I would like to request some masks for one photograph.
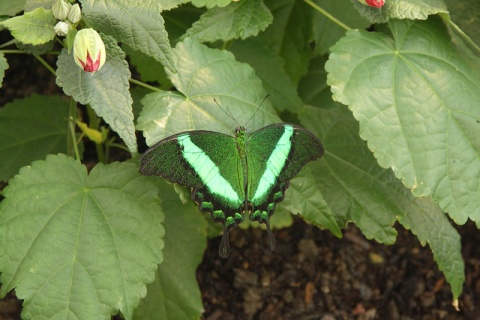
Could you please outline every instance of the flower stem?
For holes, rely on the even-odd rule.
[[[342,28],[348,31],[349,30],[353,29],[351,28],[339,20],[329,13],[324,9],[317,5],[317,4],[310,0],[304,0],[306,3],[322,14],[327,18]]]
[[[80,162],[81,157],[78,149],[78,145],[76,139],[75,126],[77,113],[76,106],[76,101],[72,98],[70,99],[69,114],[68,130],[67,145],[67,153],[70,157],[74,152],[76,160]],[[73,146],[73,150],[72,152],[72,148]]]

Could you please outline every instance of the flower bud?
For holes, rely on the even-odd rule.
[[[75,37],[73,46],[75,63],[82,68],[85,72],[93,72],[97,71],[104,65],[106,58],[106,51],[105,46],[100,36],[94,29],[89,28],[78,31]]]
[[[58,36],[66,36],[68,33],[70,26],[68,23],[61,21],[60,21],[54,26],[54,30]]]
[[[383,7],[385,3],[385,0],[357,0],[361,3],[372,7],[379,8]]]
[[[65,20],[69,12],[70,8],[71,5],[67,3],[63,0],[55,0],[52,6],[52,12],[55,18],[59,20]]]
[[[78,4],[74,4],[70,9],[67,17],[69,21],[75,24],[76,23],[80,21],[81,17],[81,10]]]

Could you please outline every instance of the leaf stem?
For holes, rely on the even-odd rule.
[[[163,92],[165,91],[158,88],[152,86],[138,80],[131,78],[129,80],[130,82],[138,85],[151,90],[154,91],[159,92]]]
[[[322,14],[330,20],[342,28],[348,31],[349,30],[353,29],[351,28],[339,20],[329,13],[324,9],[317,5],[317,4],[310,0],[304,0],[306,3]]]
[[[452,27],[459,35],[471,48],[470,49],[474,48],[477,52],[478,53],[480,53],[480,48],[473,42],[471,38],[460,29],[453,21],[449,19],[448,22]]]
[[[5,43],[0,45],[0,48],[7,47],[11,45],[15,44],[15,39],[11,39],[13,40],[8,41]]]

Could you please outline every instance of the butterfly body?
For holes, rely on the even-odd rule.
[[[145,175],[156,175],[192,189],[192,198],[198,205],[200,211],[210,213],[213,219],[224,226],[224,233],[220,247],[220,255],[225,257],[229,255],[228,232],[243,221],[243,213],[249,213],[250,219],[265,224],[269,235],[271,251],[276,245],[270,230],[269,219],[274,212],[277,203],[283,200],[285,191],[288,187],[290,181],[307,162],[320,158],[323,154],[323,147],[318,138],[304,128],[291,124],[282,123],[264,127],[248,135],[244,127],[238,128],[234,137],[217,132],[196,130],[180,133],[160,141],[145,152],[141,159],[141,173]]]

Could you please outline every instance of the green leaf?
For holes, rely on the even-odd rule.
[[[3,84],[3,80],[5,75],[5,69],[6,71],[9,67],[8,63],[3,53],[1,51],[0,53],[0,88],[1,88]]]
[[[52,50],[54,46],[56,40],[52,40],[48,42],[43,44],[37,45],[25,44],[19,41],[16,41],[16,45],[18,49],[24,51],[25,53],[37,55],[45,54],[47,52]]]
[[[461,1],[455,0],[445,0],[452,20],[462,29],[462,31],[469,35],[469,36],[476,44],[480,44],[480,19],[477,18],[480,16],[480,3],[476,0],[465,0]]]
[[[5,198],[0,204],[0,266],[2,287],[0,293],[2,297],[15,287],[17,297],[24,299],[22,317],[29,319],[75,318],[80,319],[105,319],[121,311],[126,319],[130,319],[141,298],[146,295],[146,282],[153,282],[157,264],[161,262],[164,230],[161,224],[163,217],[156,194],[158,189],[149,179],[140,175],[136,166],[132,164],[116,163],[105,165],[97,165],[88,175],[87,168],[76,161],[63,155],[50,156],[45,160],[33,162],[31,166],[24,167],[2,192]]]
[[[134,50],[127,45],[123,45],[122,48],[123,50],[129,57],[131,65],[135,66],[140,76],[141,81],[146,82],[156,82],[162,85],[162,87],[169,88],[171,87],[171,84],[167,77],[162,64],[157,61],[153,58],[139,51]]]
[[[42,8],[38,8],[33,11],[24,13],[24,15],[12,18],[11,18],[0,23],[10,30],[13,36],[19,41],[25,44],[37,45],[49,42],[51,40],[55,37],[54,25],[56,21],[51,11]]]
[[[295,214],[300,214],[304,220],[309,222],[320,228],[325,228],[330,230],[336,237],[343,237],[340,228],[335,219],[334,214],[323,197],[321,192],[319,192],[320,188],[318,179],[315,179],[314,174],[311,169],[312,165],[308,165],[290,182],[290,186],[285,195],[285,200],[279,206],[284,207],[291,212]]]
[[[180,93],[165,92],[148,94],[142,101],[144,107],[138,120],[137,128],[142,131],[147,140],[148,146],[164,138],[183,131],[205,129],[233,135],[234,129],[239,125],[247,125],[248,132],[252,132],[268,124],[280,122],[267,99],[260,109],[259,107],[266,95],[261,83],[250,66],[236,61],[230,52],[209,48],[192,39],[188,38],[183,42],[179,43],[174,50],[178,68],[178,73],[169,75],[172,82]]]
[[[194,7],[190,2],[174,10],[161,12],[165,21],[165,27],[167,31],[168,29],[168,34],[171,44],[176,44],[185,33],[192,25],[195,22],[200,19],[200,16],[206,11],[204,8],[200,8]]]
[[[142,52],[160,62],[171,71],[175,73],[176,67],[173,60],[167,33],[165,29],[163,17],[161,16],[162,6],[157,1],[151,0],[139,0],[135,1],[121,0],[81,0],[82,8],[85,19],[90,26],[99,31],[112,36],[118,41],[122,42],[134,49]],[[108,15],[104,14],[108,11]]]
[[[38,8],[43,8],[47,10],[51,9],[52,7],[53,1],[51,0],[27,0],[26,5],[25,3],[24,11],[27,12],[32,11]]]
[[[461,293],[465,277],[464,265],[461,250],[461,240],[460,236],[443,212],[436,207],[432,207],[430,199],[417,199],[410,202],[404,200],[404,204],[407,208],[406,214],[399,216],[400,223],[406,228],[411,230],[418,238],[422,245],[428,243],[440,270],[444,273],[446,279],[451,285],[453,296],[453,300],[457,299]],[[407,200],[409,195],[405,194]]]
[[[456,52],[439,19],[431,19],[427,21],[390,21],[393,39],[383,34],[352,31],[334,47],[326,68],[329,73],[328,78],[335,99],[349,106],[360,125],[360,135],[366,140],[382,168],[392,167],[397,177],[418,197],[432,196],[433,200],[458,223],[464,223],[469,218],[475,221],[480,221],[480,113],[478,102],[480,98],[480,60],[473,63]]]
[[[212,8],[216,6],[220,7],[224,7],[231,3],[233,1],[231,0],[191,0],[192,4],[197,7],[207,7],[208,9]]]
[[[65,93],[71,96],[77,101],[83,104],[90,104],[97,114],[105,120],[110,126],[112,130],[116,131],[126,144],[132,154],[137,153],[137,148],[134,124],[133,123],[132,100],[129,90],[129,83],[130,73],[127,62],[125,60],[125,55],[112,38],[107,36],[101,36],[105,43],[107,52],[107,57],[105,65],[99,70],[93,73],[85,72],[74,63],[73,54],[67,54],[67,49],[63,49],[58,58],[57,65],[57,84],[62,87]]]
[[[166,231],[165,240],[164,257],[164,262],[160,265],[154,282],[147,287],[148,296],[141,303],[135,314],[135,319],[199,319],[203,309],[201,294],[196,279],[196,269],[202,260],[207,243],[207,222],[191,203],[187,205],[181,204],[171,186],[161,179],[154,178],[161,187],[159,195],[162,200],[162,207],[166,215],[163,225]]]
[[[269,99],[277,110],[287,110],[291,112],[296,112],[303,104],[291,79],[285,71],[285,62],[272,48],[267,46],[265,39],[261,36],[253,38],[242,41],[237,41],[229,48],[238,60],[248,63],[255,69],[255,73],[261,78],[266,91],[269,95]]]
[[[315,10],[313,17],[313,35],[315,42],[315,53],[321,55],[322,55],[328,52],[329,48],[343,36],[345,35],[345,29],[340,26],[329,19],[323,14]],[[369,26],[370,22],[361,16],[360,16],[358,12],[352,5],[352,0],[315,0],[314,2],[324,10],[351,28],[363,29]],[[359,0],[353,0],[357,2]]]
[[[397,19],[424,20],[428,18],[428,16],[440,13],[448,13],[444,0],[407,0],[385,1],[385,5],[380,9],[368,6],[360,3],[356,0],[352,0],[354,5],[361,15],[365,17],[373,23],[383,23],[391,19]]]
[[[3,156],[0,159],[0,180],[6,181],[15,175],[19,169],[35,160],[42,159],[49,153],[66,153],[67,145],[67,137],[68,103],[57,96],[41,96],[33,95],[33,96],[6,104],[3,108],[0,108],[0,152]]]
[[[162,9],[163,11],[170,10],[174,8],[176,8],[183,4],[186,4],[192,1],[188,0],[162,0],[161,3]]]
[[[204,13],[198,21],[194,23],[190,29],[186,32],[185,36],[195,38],[202,42],[214,42],[218,40],[226,42],[235,39],[245,39],[252,36],[256,36],[259,32],[264,31],[271,22],[273,18],[269,10],[264,4],[262,0],[245,0],[240,2],[236,2],[231,4],[225,8],[214,8]]]
[[[310,60],[309,68],[307,74],[299,80],[298,91],[301,98],[305,104],[320,107],[324,106],[328,106],[331,102],[331,94],[325,94],[326,91],[330,92],[328,86],[326,82],[326,73],[325,68],[326,56],[319,56]]]
[[[328,109],[306,107],[300,118],[303,124],[322,138],[326,152],[323,159],[310,165],[313,174],[307,176],[314,178],[315,182],[303,182],[304,189],[300,195],[311,194],[310,199],[321,199],[320,193],[329,207],[318,212],[329,209],[341,226],[352,220],[367,238],[372,238],[379,242],[390,244],[395,241],[396,231],[392,226],[396,220],[414,233],[423,244],[428,243],[440,268],[444,273],[447,280],[451,283],[454,296],[460,294],[464,278],[459,235],[439,208],[429,199],[416,199],[389,170],[379,168],[365,142],[358,137],[358,124],[348,110],[331,102]],[[286,195],[285,202],[292,201],[293,196]],[[305,210],[305,212],[317,212],[314,210]]]
[[[26,0],[14,0],[16,1],[8,0],[0,0],[0,16],[5,16],[3,15],[10,16],[15,16],[15,15],[23,10],[26,3]]]
[[[273,51],[283,58],[285,62],[284,68],[294,84],[296,86],[300,78],[307,72],[308,62],[313,50],[306,44],[311,41],[313,28],[312,23],[312,18],[313,10],[302,1],[290,0],[266,0],[267,6],[273,14],[274,18],[273,22],[265,32],[264,38]]]
[[[395,199],[386,187],[386,183],[395,178],[387,171],[379,167],[365,144],[358,136],[358,126],[351,114],[340,107],[325,109],[306,107],[299,116],[302,124],[320,137],[324,145],[325,155],[318,163],[314,163],[310,167],[313,173],[309,177],[315,178],[315,183],[305,182],[300,185],[299,193],[308,194],[319,204],[317,206],[327,217],[333,213],[338,223],[343,227],[347,222],[352,221],[357,225],[368,239],[374,239],[378,242],[389,244],[394,243],[397,233],[393,226],[396,219],[395,212],[399,211],[395,203]],[[325,208],[324,202],[328,203],[328,208]],[[312,210],[304,210],[308,213]]]

